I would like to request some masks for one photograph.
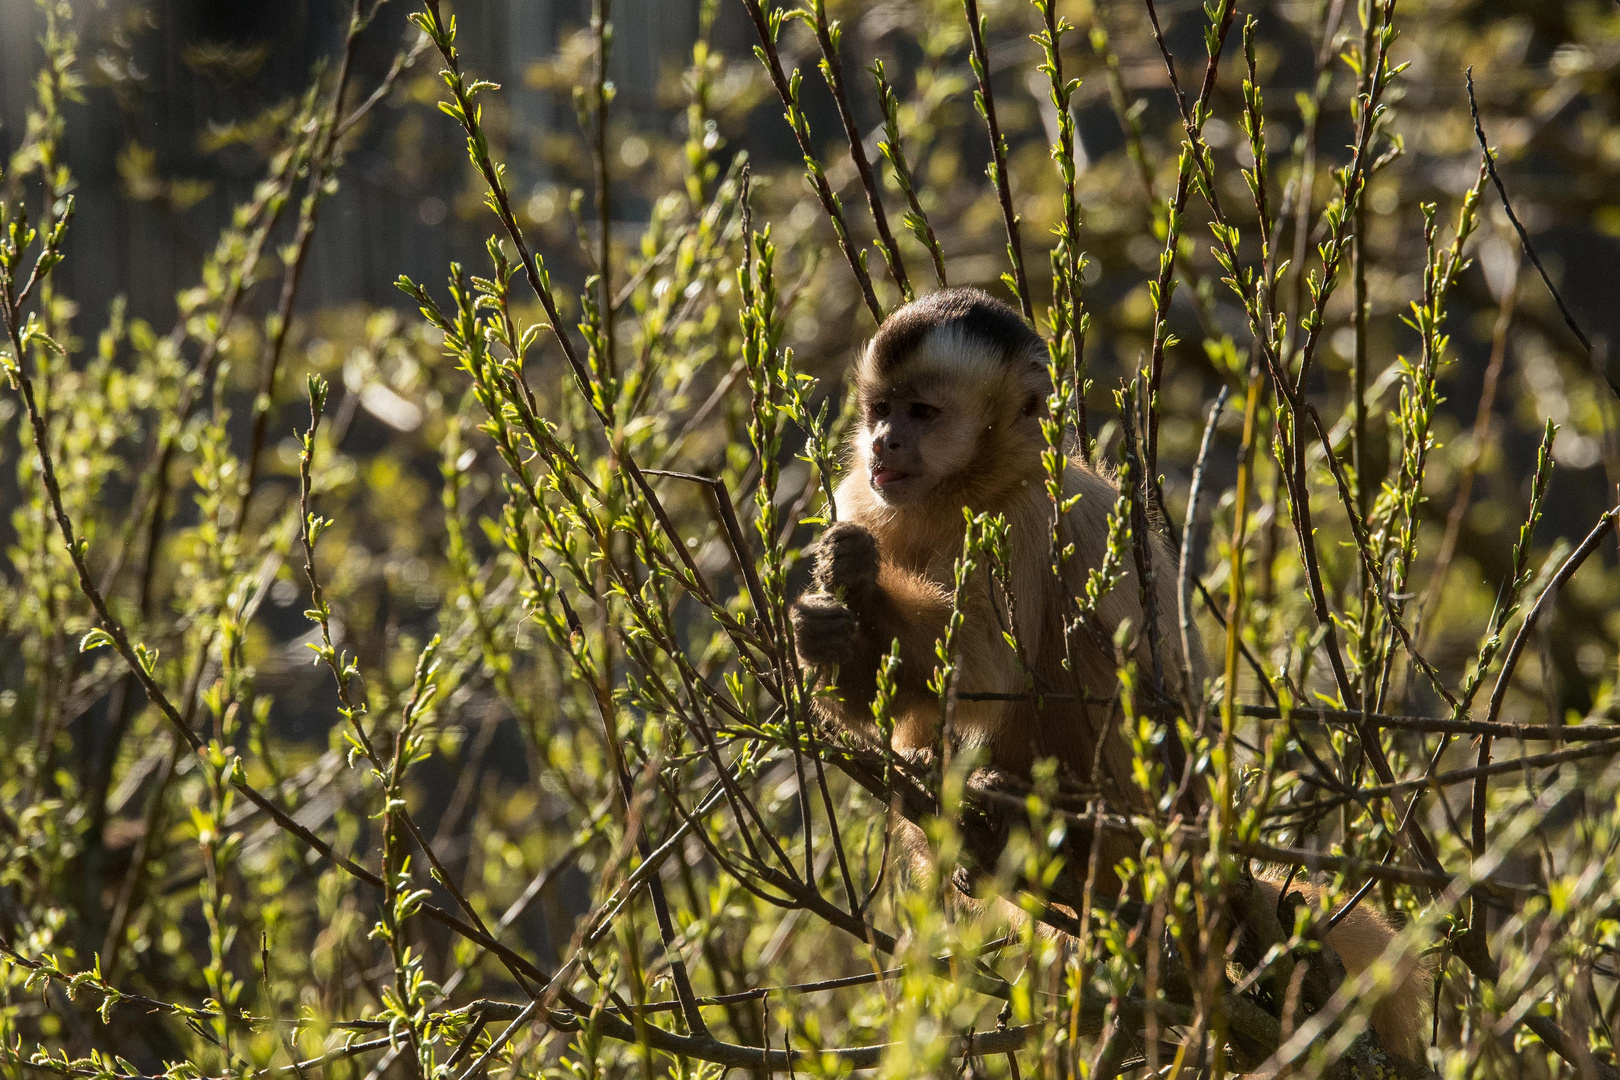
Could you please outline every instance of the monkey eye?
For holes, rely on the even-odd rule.
[[[879,418],[885,418],[889,416],[892,408],[887,400],[879,400],[871,405],[869,410],[872,416]]]
[[[940,414],[941,410],[937,407],[920,402],[914,402],[910,404],[908,412],[911,419],[922,421],[932,420]]]

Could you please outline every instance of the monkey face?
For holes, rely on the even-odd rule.
[[[853,458],[879,502],[892,507],[929,505],[955,514],[956,508],[995,498],[1039,472],[1042,438],[1039,419],[1047,385],[1044,370],[1029,364],[1009,365],[993,354],[967,354],[975,363],[963,363],[962,349],[933,351],[923,347],[902,363],[895,379],[867,378],[860,387],[863,423],[856,434]]]
[[[924,396],[914,387],[894,387],[865,404],[864,457],[867,478],[875,495],[887,505],[902,505],[928,499],[940,489],[941,483],[970,464],[974,452],[977,417],[967,415],[953,395],[937,392]]]

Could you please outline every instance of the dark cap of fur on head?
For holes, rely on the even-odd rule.
[[[925,295],[895,311],[880,326],[870,343],[868,361],[873,372],[883,374],[891,372],[913,354],[931,332],[950,326],[969,339],[1001,354],[1006,362],[1044,363],[1045,344],[1014,309],[984,291],[973,288],[948,288]]]

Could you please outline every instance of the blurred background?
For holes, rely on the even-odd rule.
[[[270,135],[265,114],[303,91],[315,66],[335,59],[350,11],[342,0],[287,0],[275,3],[104,0],[79,5],[81,48],[89,81],[84,101],[70,106],[67,160],[77,179],[78,220],[64,274],[90,322],[118,294],[139,318],[172,318],[176,292],[192,283],[211,240],[259,179]],[[1413,65],[1396,100],[1409,157],[1377,193],[1384,204],[1458,193],[1473,179],[1474,151],[1462,71],[1474,65],[1491,138],[1503,151],[1521,218],[1588,333],[1608,341],[1620,325],[1607,281],[1620,265],[1620,142],[1615,96],[1620,34],[1614,3],[1601,0],[1403,0],[1398,57]],[[303,309],[353,302],[405,306],[391,283],[400,272],[423,280],[480,248],[488,228],[457,129],[435,109],[438,85],[426,60],[354,142],[310,261]],[[565,236],[568,194],[589,178],[570,95],[590,14],[589,0],[464,0],[454,6],[469,67],[502,85],[489,100],[529,222]],[[624,189],[613,205],[628,234],[638,233],[651,208],[637,181],[666,169],[685,132],[683,77],[699,27],[699,0],[616,0],[610,73]],[[1067,39],[1083,86],[1075,98],[1093,275],[1123,285],[1149,263],[1143,243],[1113,266],[1113,241],[1138,239],[1146,193],[1135,186],[1106,80],[1081,33]],[[880,57],[902,81],[920,67],[960,79],[961,56],[933,63],[963,36],[953,6],[896,2],[829,5],[844,22],[845,66],[858,75]],[[728,63],[718,94],[722,136],[768,168],[797,164],[796,146],[751,51],[757,39],[740,2],[717,5],[711,41]],[[1319,25],[1325,14],[1344,32],[1356,25],[1354,0],[1245,4],[1260,19],[1272,128],[1280,154],[1301,131],[1294,94],[1310,90],[1320,58]],[[1165,74],[1139,2],[1063,5],[1082,32],[1097,22],[1111,30],[1122,83],[1147,139],[1151,169],[1173,173],[1177,121]],[[43,19],[32,0],[0,0],[0,149],[17,146],[32,97]],[[976,121],[958,83],[929,119],[947,133],[924,159],[924,176],[970,190],[983,187]],[[1046,152],[1045,88],[1009,84],[999,98],[1027,202],[1039,204],[1052,187],[1035,166]],[[356,56],[359,86],[380,80],[406,29],[407,4],[385,4]],[[1022,72],[1034,51],[1020,4],[988,3],[998,68]],[[819,79],[806,78],[804,93],[813,131],[835,176],[849,172],[832,100]],[[1173,49],[1199,71],[1201,6],[1193,0],[1158,3]],[[994,280],[996,251],[971,248],[974,231],[947,225],[948,256],[989,256],[960,270],[964,279]],[[863,74],[851,96],[859,121],[871,133],[883,119]],[[1209,142],[1226,150],[1242,138],[1229,109],[1219,109]],[[1322,152],[1339,152],[1348,118],[1327,116]],[[810,57],[810,36],[790,30],[783,51],[788,60]],[[1541,303],[1527,297],[1525,315],[1536,320]],[[1236,92],[1237,63],[1221,89]]]
[[[82,48],[90,82],[84,102],[69,109],[68,162],[78,179],[79,238],[72,250],[72,291],[89,308],[105,308],[115,295],[126,295],[132,315],[172,319],[176,292],[192,283],[213,238],[261,177],[271,135],[264,113],[303,92],[316,65],[336,60],[351,8],[345,0],[289,0],[285,3],[135,3],[80,4]],[[457,128],[438,111],[437,63],[426,60],[348,149],[348,162],[310,258],[304,309],[348,303],[408,306],[392,284],[399,273],[437,280],[451,260],[481,251],[487,224]],[[489,0],[453,6],[467,63],[503,88],[489,102],[531,224],[561,223],[572,187],[587,179],[569,87],[558,80],[559,64],[584,60],[557,56],[590,21],[590,0]],[[651,207],[634,189],[636,172],[654,173],[684,137],[685,95],[680,83],[698,33],[698,0],[638,1],[613,6],[615,29],[609,73],[617,89],[614,125],[640,138],[619,152],[628,183],[617,208],[628,233],[638,235]],[[32,0],[0,0],[0,148],[15,148],[33,97],[43,19]],[[397,1],[383,6],[356,54],[356,86],[370,87],[381,79],[406,32],[410,5]],[[715,46],[740,63],[723,92],[730,96],[749,88],[748,104],[759,101],[750,23],[740,3],[716,11]],[[759,112],[741,141],[757,155],[784,164],[795,145],[775,108]]]

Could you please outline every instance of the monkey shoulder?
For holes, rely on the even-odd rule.
[[[1071,459],[1065,471],[1064,488],[1066,497],[1080,496],[1080,505],[1090,500],[1094,507],[1100,503],[1104,512],[1111,507],[1119,492],[1119,478],[1116,472],[1100,463],[1091,464]]]

